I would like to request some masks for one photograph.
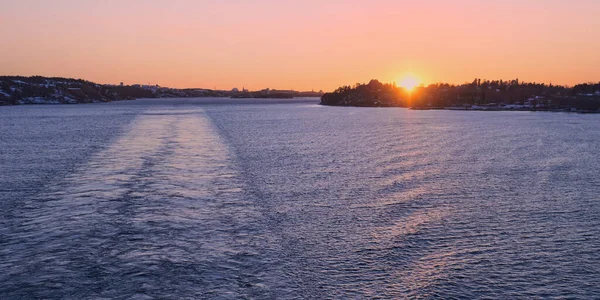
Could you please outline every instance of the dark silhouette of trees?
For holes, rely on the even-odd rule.
[[[437,83],[424,87],[417,88],[410,93],[392,84],[383,84],[376,80],[372,80],[367,84],[357,84],[353,87],[347,86],[340,87],[333,92],[323,95],[321,104],[326,105],[349,106],[393,106],[432,109],[430,108],[461,107],[467,108],[475,106],[487,109],[520,109],[527,110],[596,111],[600,109],[600,83],[589,83],[579,84],[573,87],[522,81],[518,79],[510,80],[490,80],[475,78],[472,82],[459,85],[453,85],[446,83]]]
[[[407,103],[402,96],[403,91],[394,84],[382,83],[377,80],[372,80],[367,84],[363,84],[357,83],[354,87],[348,86],[342,86],[331,93],[327,93],[322,96],[321,104],[325,105],[342,106],[364,106],[368,107],[379,106],[407,106]]]

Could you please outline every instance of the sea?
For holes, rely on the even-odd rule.
[[[201,99],[153,99],[81,105],[39,105],[0,107],[0,299],[591,299],[600,297],[600,115],[538,112],[417,111],[401,108],[359,108],[319,106],[316,98],[278,100],[205,98]]]

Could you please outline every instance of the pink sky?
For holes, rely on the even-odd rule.
[[[82,78],[101,83],[148,83],[174,87],[199,87],[225,89],[245,87],[251,89],[269,88],[307,90],[332,90],[339,86],[376,79],[394,82],[407,73],[413,73],[426,83],[441,81],[456,83],[470,81],[476,77],[491,79],[513,79],[571,85],[579,82],[600,81],[600,1],[596,0],[394,0],[230,0],[224,1],[184,0],[0,0],[0,75],[38,75]]]

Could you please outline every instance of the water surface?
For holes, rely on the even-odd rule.
[[[555,113],[505,112],[415,111],[396,108],[342,108],[317,106],[314,99],[287,100],[165,99],[86,105],[1,107],[0,116],[0,299],[110,299],[240,299],[412,298],[435,299],[464,298],[593,298],[600,294],[600,229],[598,197],[600,190],[600,120],[599,116]]]

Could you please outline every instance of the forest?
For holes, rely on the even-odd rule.
[[[439,83],[417,87],[413,90],[409,91],[392,83],[382,83],[377,80],[372,80],[366,84],[357,84],[353,86],[344,86],[337,89],[333,92],[324,94],[321,100],[321,105],[341,106],[392,107],[408,107],[416,109],[450,109],[505,110],[548,110],[594,112],[600,110],[600,83],[582,83],[571,87],[533,82],[522,82],[517,79],[511,80],[483,80],[478,78],[469,83],[457,85],[445,83]]]

